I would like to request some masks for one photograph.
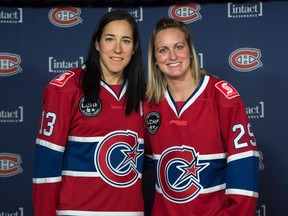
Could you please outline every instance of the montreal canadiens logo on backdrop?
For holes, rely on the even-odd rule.
[[[181,21],[187,24],[190,23],[194,22],[202,18],[202,17],[199,11],[200,11],[200,7],[201,8],[199,4],[191,3],[187,3],[189,4],[177,5],[173,5],[170,7],[168,12],[169,16],[170,17],[179,21]]]
[[[52,24],[58,27],[64,27],[62,28],[70,27],[74,26],[80,23],[82,23],[82,20],[80,16],[81,12],[81,10],[80,8],[72,7],[61,7],[57,8],[52,8],[49,12],[48,18]]]
[[[85,103],[85,99],[86,98],[82,97],[79,102],[79,109],[82,114],[87,117],[94,117],[100,113],[102,109],[102,105],[99,99],[96,100],[98,101],[91,103]]]
[[[109,184],[116,187],[128,187],[134,184],[138,179],[140,174],[137,168],[138,163],[142,163],[142,161],[139,161],[143,154],[143,150],[139,149],[138,136],[137,134],[131,131],[116,131],[111,133],[104,137],[102,141],[98,145],[95,152],[95,166],[99,173],[102,178]]]
[[[157,169],[157,174],[159,177],[159,185],[161,189],[164,196],[169,200],[176,203],[185,203],[190,201],[197,197],[203,187],[201,186],[200,181],[200,172],[207,167],[210,163],[200,163],[198,157],[198,153],[196,153],[193,147],[183,145],[178,147],[172,147],[163,152],[162,156],[160,157]]]
[[[8,177],[13,176],[17,174],[22,172],[22,168],[20,165],[22,161],[20,155],[8,153],[0,153],[0,177]]]
[[[261,52],[259,49],[253,48],[239,48],[231,53],[229,57],[229,63],[232,68],[238,71],[243,72],[248,72],[256,69],[262,66],[263,65],[260,59],[261,57]]]
[[[158,130],[160,126],[161,122],[160,114],[157,112],[151,112],[147,114],[145,120],[146,125],[147,129],[150,134],[155,134]]]
[[[11,76],[19,73],[23,70],[22,69],[20,65],[21,61],[21,57],[19,55],[10,53],[0,53],[0,76]]]

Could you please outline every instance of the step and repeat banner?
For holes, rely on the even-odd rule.
[[[288,129],[287,125],[288,119],[288,71],[287,67],[288,51],[288,2],[282,1],[258,1],[241,3],[191,3],[176,5],[121,7],[133,15],[138,23],[142,39],[143,60],[146,66],[147,58],[148,38],[154,25],[159,18],[170,17],[184,21],[190,28],[202,66],[210,73],[218,76],[230,82],[239,92],[245,104],[247,113],[253,128],[261,154],[260,168],[260,197],[256,216],[274,216],[287,215],[288,173],[288,143],[287,139]],[[41,113],[41,100],[44,86],[53,78],[67,69],[80,66],[85,61],[92,32],[98,20],[104,13],[118,8],[113,6],[101,7],[84,7],[66,6],[64,7],[0,7],[0,141],[0,216],[32,216],[31,190],[35,140]],[[153,173],[144,174],[145,199],[148,211],[152,202],[154,186],[148,183],[153,182]]]

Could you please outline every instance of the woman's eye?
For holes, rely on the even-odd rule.
[[[160,50],[159,48],[159,53],[167,53],[167,48],[161,48]]]
[[[128,44],[132,43],[132,41],[127,39],[128,40],[124,40],[122,41],[126,44]]]
[[[115,39],[108,37],[104,40],[107,41],[113,41]]]
[[[181,50],[185,47],[182,45],[178,45],[174,48],[177,50]]]

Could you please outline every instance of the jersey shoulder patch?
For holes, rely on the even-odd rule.
[[[215,85],[215,87],[228,99],[230,99],[240,96],[240,95],[236,89],[229,83],[226,81],[223,80],[218,82]]]
[[[59,87],[63,87],[68,80],[72,77],[73,77],[75,73],[72,71],[67,71],[57,76],[51,81],[50,82],[49,84],[54,85]]]

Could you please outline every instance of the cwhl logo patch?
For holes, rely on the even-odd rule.
[[[221,81],[217,83],[216,82],[215,87],[228,99],[230,99],[240,96],[240,95],[237,91],[232,85],[225,81]]]
[[[106,135],[103,139],[98,145],[95,151],[95,155],[94,160],[95,166],[99,173],[102,179],[112,186],[121,188],[128,187],[132,185],[139,179],[140,173],[137,168],[138,164],[143,160],[143,154],[144,150],[139,147],[138,137],[137,133],[128,130],[126,131],[115,131]]]
[[[0,53],[0,76],[11,76],[20,73],[22,70],[21,65],[20,67],[21,60],[20,56],[16,54],[8,53]]]
[[[229,63],[232,68],[238,71],[243,72],[248,72],[256,69],[262,66],[263,65],[260,59],[261,57],[261,52],[259,49],[253,48],[240,48],[231,53],[229,57]]]
[[[64,27],[62,28],[72,27],[80,23],[82,23],[82,20],[80,16],[81,12],[81,10],[80,8],[72,7],[60,7],[58,8],[52,8],[49,12],[48,18],[52,24],[58,27]]]
[[[102,105],[99,99],[97,99],[97,101],[93,103],[84,103],[86,98],[82,97],[79,102],[79,109],[82,114],[87,117],[94,117],[100,113],[102,109]]]
[[[0,153],[0,177],[8,177],[13,176],[17,174],[22,172],[22,169],[20,165],[22,161],[20,155],[8,153]]]
[[[146,125],[147,129],[150,134],[155,134],[158,130],[160,126],[161,122],[161,118],[159,113],[157,112],[151,112],[147,114],[145,120]]]
[[[175,146],[168,149],[164,151],[159,160],[157,168],[157,175],[159,178],[159,185],[165,198],[172,202],[179,203],[186,203],[196,198],[203,187],[200,183],[200,172],[206,168],[210,163],[200,163],[198,157],[198,153],[196,153],[193,147],[182,145],[184,146]]]
[[[194,22],[202,18],[202,17],[199,11],[200,11],[200,7],[201,8],[199,4],[191,3],[187,3],[189,4],[179,5],[172,5],[169,9],[169,13],[168,11],[169,17],[170,17],[179,21],[181,21],[187,24],[190,23]]]

